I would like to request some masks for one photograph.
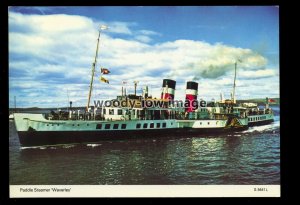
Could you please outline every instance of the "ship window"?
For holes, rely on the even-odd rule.
[[[110,129],[110,124],[105,124],[105,129]]]
[[[202,122],[200,122],[200,125],[202,125]]]
[[[102,124],[97,124],[96,129],[102,129]]]
[[[150,123],[150,128],[154,128],[154,123]]]
[[[139,122],[136,126],[136,128],[141,128],[141,124]]]
[[[149,124],[145,123],[143,124],[143,128],[147,128],[147,125]]]
[[[122,124],[121,127],[121,129],[126,129],[126,124]]]
[[[114,115],[114,109],[109,109],[109,115]]]
[[[86,125],[89,126],[89,124]]]
[[[156,127],[159,128],[160,128],[160,123],[157,123]]]
[[[79,126],[79,124],[76,125]]]
[[[49,124],[46,125],[49,126]]]
[[[118,129],[119,124],[114,124],[113,127],[113,129]]]
[[[207,122],[208,126],[210,123],[211,122]]]
[[[71,126],[76,126],[74,124]]]
[[[56,125],[59,126],[59,124]]]
[[[135,115],[136,110],[133,109],[132,112],[133,115]]]
[[[54,124],[51,125],[54,126]]]
[[[163,128],[166,128],[166,124],[165,121],[162,125]]]
[[[122,109],[118,109],[118,115],[122,115]]]
[[[106,109],[104,107],[103,112],[103,114],[106,114]]]

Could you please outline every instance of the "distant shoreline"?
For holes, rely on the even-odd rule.
[[[60,109],[65,110],[69,108],[70,107],[52,107],[48,108],[32,107],[29,107],[25,108],[15,108],[18,110],[24,110],[28,111],[35,110],[55,110]],[[255,99],[241,100],[237,100],[237,103],[242,103],[247,102],[256,103],[260,106],[265,105],[266,98],[261,98],[259,99]],[[273,105],[280,105],[280,98],[271,98],[275,100],[275,102],[274,103],[270,103],[271,107]],[[72,107],[72,109],[85,109],[85,107]],[[8,110],[13,112],[16,109],[14,108],[8,108],[10,109]]]

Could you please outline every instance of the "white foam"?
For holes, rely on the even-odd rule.
[[[268,125],[258,126],[251,127],[247,130],[242,132],[245,133],[249,133],[257,131],[257,132],[270,131],[277,129],[280,127],[280,121],[276,121],[273,123]]]
[[[94,147],[101,146],[103,144],[88,144],[86,145],[93,148]]]
[[[40,146],[33,146],[31,147],[21,147],[22,150],[29,149],[46,149],[46,147]]]
[[[63,145],[63,148],[70,148],[75,147],[75,145]]]

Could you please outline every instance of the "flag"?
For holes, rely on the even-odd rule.
[[[101,68],[101,73],[104,74],[109,74],[111,72],[106,68]]]
[[[108,29],[108,26],[104,25],[101,25],[100,28],[102,30],[104,30]]]
[[[104,82],[108,84],[109,84],[109,81],[103,77],[101,75],[100,81]]]
[[[268,102],[272,103],[277,101],[273,99],[269,99]]]

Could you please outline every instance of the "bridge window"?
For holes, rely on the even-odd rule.
[[[122,115],[122,109],[118,109],[118,115]]]
[[[105,124],[105,129],[110,129],[110,124]]]

